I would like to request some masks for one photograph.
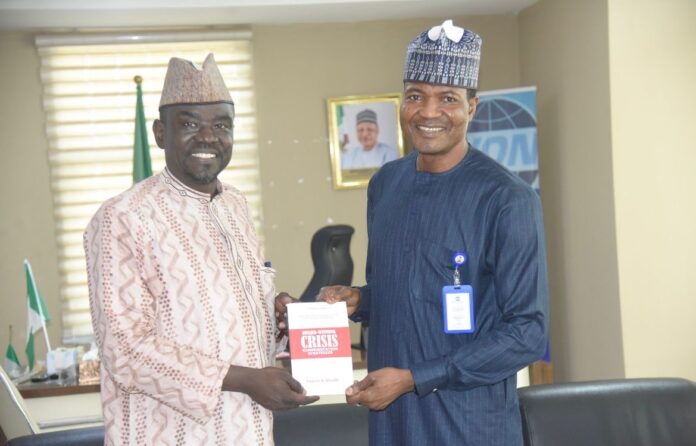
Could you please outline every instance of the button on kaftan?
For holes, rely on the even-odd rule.
[[[85,238],[92,319],[102,360],[101,391],[107,445],[122,445],[268,445],[273,443],[272,414],[244,394],[221,391],[221,384],[230,364],[259,368],[273,364],[274,349],[273,270],[265,267],[245,198],[238,190],[218,183],[218,194],[212,197],[184,186],[166,170],[141,182],[104,204],[92,219],[85,233]]]

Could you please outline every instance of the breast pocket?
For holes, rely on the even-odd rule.
[[[445,334],[444,310],[442,293],[443,287],[453,285],[455,268],[453,257],[456,252],[466,252],[466,248],[462,246],[446,246],[432,242],[422,241],[417,249],[417,257],[410,279],[410,289],[414,311],[420,319],[428,322],[419,328],[422,337],[439,341],[431,343],[429,356],[433,357],[442,356],[468,342],[473,335],[467,333],[451,334]],[[459,267],[461,284],[468,284],[470,279],[469,269],[466,263]]]
[[[411,288],[414,299],[427,302],[433,304],[442,305],[442,287],[454,284],[454,277],[455,267],[453,258],[456,252],[466,252],[465,246],[447,246],[427,241],[420,241],[417,251],[417,256],[410,279]],[[468,262],[459,267],[460,284],[470,284],[470,278]]]

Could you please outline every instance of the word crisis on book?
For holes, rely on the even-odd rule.
[[[337,328],[314,329],[303,329],[291,330],[290,335],[290,349],[292,359],[300,359],[312,357],[332,357],[351,356],[350,345],[350,333],[348,327],[335,327]]]

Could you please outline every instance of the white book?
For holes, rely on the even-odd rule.
[[[296,303],[287,305],[292,376],[302,384],[308,395],[343,395],[347,387],[353,383],[352,353],[349,326],[345,302],[330,304],[322,302]]]

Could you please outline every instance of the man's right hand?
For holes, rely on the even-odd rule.
[[[222,390],[245,393],[262,406],[270,410],[283,410],[296,408],[300,406],[312,403],[318,400],[319,396],[306,396],[302,385],[290,375],[287,370],[276,367],[268,367],[259,369],[237,366],[231,366],[223,381]]]
[[[322,287],[317,297],[317,301],[323,301],[329,303],[335,303],[341,301],[345,301],[346,303],[348,316],[351,316],[359,307],[361,299],[361,293],[359,289],[351,287],[339,285]]]

